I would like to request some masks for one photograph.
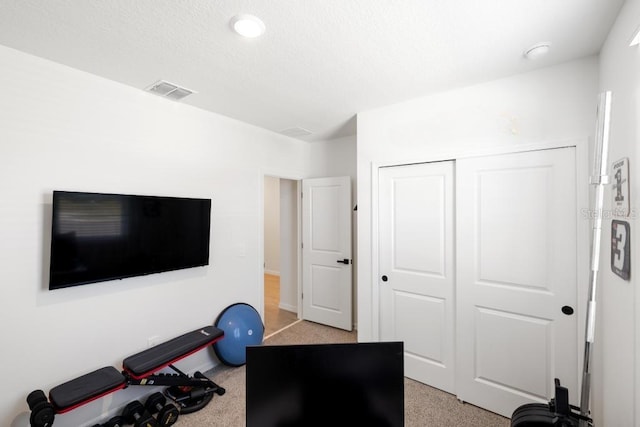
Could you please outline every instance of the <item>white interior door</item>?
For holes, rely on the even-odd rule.
[[[515,409],[523,403],[548,401],[554,395],[553,380],[557,376],[569,390],[573,401],[577,396],[577,314],[563,314],[563,307],[576,308],[576,217],[575,148],[558,149],[485,157],[462,159],[456,162],[457,222],[457,394],[460,399],[509,417]]]
[[[350,177],[339,177],[308,179],[303,180],[303,247],[302,251],[303,263],[303,289],[302,302],[304,319],[346,330],[352,331],[352,267],[351,224],[351,192]]]
[[[379,252],[380,339],[404,341],[405,357],[405,376],[449,392],[453,392],[455,376],[454,337],[454,286],[454,163],[450,161],[383,168],[379,170]]]

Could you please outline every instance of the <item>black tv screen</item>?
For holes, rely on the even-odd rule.
[[[208,265],[209,255],[211,199],[204,199],[58,191],[53,191],[52,224],[49,290],[91,283],[180,269]]]
[[[404,426],[404,375],[403,342],[372,342],[359,343],[246,346],[246,427],[290,427],[337,426],[400,427]]]

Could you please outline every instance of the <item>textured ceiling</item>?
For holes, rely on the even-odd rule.
[[[314,132],[300,139],[311,141],[355,134],[355,115],[359,112],[451,88],[520,73],[597,53],[625,0],[107,0],[0,0],[0,44],[142,89],[161,78],[198,92],[179,101],[278,132],[298,126]],[[266,23],[266,32],[260,39],[244,39],[230,31],[229,20],[238,13],[254,13]],[[538,42],[552,43],[550,55],[535,61],[525,60],[523,50]]]

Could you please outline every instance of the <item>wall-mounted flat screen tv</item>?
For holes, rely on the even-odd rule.
[[[367,343],[352,343],[250,346],[246,347],[246,427],[312,427],[316,426],[349,427],[357,426],[380,427],[404,427],[404,359],[403,342],[371,342]]]
[[[53,191],[49,290],[54,289],[200,266],[209,265],[211,199],[148,196],[61,191]]]

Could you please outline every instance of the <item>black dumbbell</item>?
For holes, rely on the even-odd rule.
[[[52,404],[48,400],[46,396],[42,390],[34,390],[28,395],[26,400],[31,411],[30,420],[31,427],[48,427],[52,425],[55,417],[55,412]]]
[[[155,419],[145,408],[139,401],[135,400],[126,405],[125,409],[123,411],[122,416],[126,422],[134,425],[134,427],[159,427]]]
[[[179,411],[177,407],[171,403],[167,404],[166,401],[166,397],[161,392],[157,392],[150,395],[145,402],[145,408],[152,414],[158,413],[156,419],[160,426],[165,427],[173,425],[177,420],[179,415]]]
[[[105,423],[100,426],[101,427],[122,427],[125,425],[125,421],[123,417],[121,416],[114,416]]]

